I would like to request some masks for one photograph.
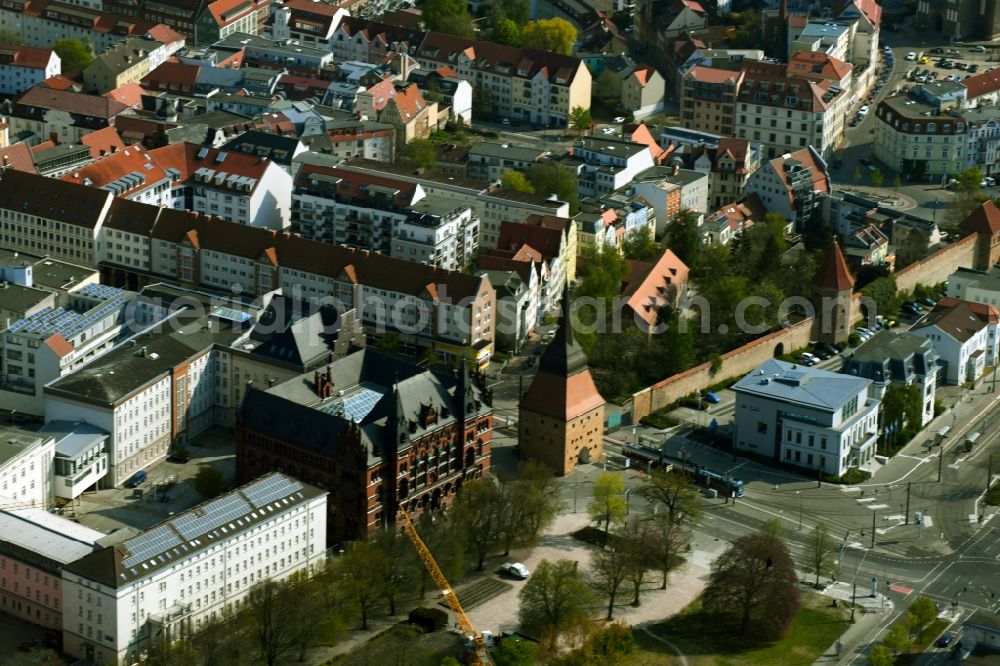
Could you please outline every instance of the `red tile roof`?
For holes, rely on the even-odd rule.
[[[640,86],[644,87],[648,84],[650,79],[655,71],[653,68],[647,65],[639,65],[632,73],[636,78]]]
[[[124,149],[125,145],[114,126],[109,126],[105,128],[85,134],[81,137],[81,143],[91,148],[91,155],[95,160],[104,156]]]
[[[222,26],[228,25],[234,21],[256,11],[261,7],[271,4],[270,0],[216,0],[207,5],[207,11],[217,25]]]
[[[127,109],[126,105],[114,100],[99,96],[48,88],[39,86],[35,86],[22,93],[15,101],[15,107],[19,106],[65,111],[69,113],[101,119],[111,119]]]
[[[855,282],[849,271],[839,244],[835,241],[827,251],[823,262],[814,279],[814,286],[821,289],[827,289],[839,291],[853,289]]]
[[[82,90],[82,86],[74,80],[62,75],[56,75],[45,80],[39,85],[48,88],[58,90],[72,90],[78,92]]]
[[[394,104],[398,109],[400,118],[407,123],[414,119],[427,107],[427,103],[422,93],[416,84],[411,84],[397,91],[395,95],[388,100],[388,104]]]
[[[74,346],[61,334],[55,334],[45,340],[44,344],[56,354],[59,358],[63,358],[69,354],[74,350]]]
[[[0,149],[0,156],[2,156],[2,163],[3,167],[25,172],[30,173],[37,173],[31,150],[27,143],[23,142],[18,142]]]
[[[174,84],[181,90],[193,90],[196,84],[200,66],[168,60],[145,76],[141,81],[141,85],[148,89],[167,90],[167,85]]]
[[[658,163],[665,159],[667,155],[666,151],[662,148],[653,136],[645,124],[640,123],[631,133],[630,137],[631,141],[648,146],[650,150],[653,160]]]
[[[877,28],[879,27],[882,13],[882,7],[874,0],[853,0],[853,5]],[[847,3],[846,9],[851,7],[851,3]]]
[[[1000,232],[1000,208],[991,200],[987,200],[969,214],[960,224],[960,228],[969,232],[981,233],[993,235]]]
[[[9,61],[5,63],[9,66],[17,66],[29,68],[44,69],[48,66],[53,54],[51,49],[36,48],[27,46],[22,46],[6,44],[0,44],[0,52],[10,57]]]
[[[185,36],[163,24],[157,24],[148,30],[146,33],[149,37],[164,44],[169,45],[179,41],[185,41]]]
[[[719,84],[726,83],[736,83],[742,76],[742,72],[698,65],[690,69],[686,75],[697,81],[702,82]]]
[[[967,98],[970,100],[985,94],[995,92],[1000,89],[1000,70],[993,70],[974,75],[963,80],[962,84],[964,85],[967,91]]]
[[[119,192],[117,196],[126,196],[145,189],[165,179],[167,174],[154,160],[152,156],[146,149],[140,146],[128,148],[108,154],[92,163],[63,175],[60,180],[90,187],[101,188],[131,173],[141,174],[143,180],[130,189]]]
[[[787,72],[792,75],[799,75],[809,78],[819,77],[839,82],[851,74],[852,68],[850,64],[824,53],[807,51],[795,51],[787,67]]]
[[[139,108],[142,103],[141,97],[145,94],[145,90],[139,85],[135,83],[129,83],[108,92],[102,96],[112,99],[132,108]]]
[[[664,306],[676,303],[680,296],[680,292],[688,280],[689,268],[669,249],[665,249],[655,261],[648,262],[628,261],[629,270],[623,295],[628,297],[627,306],[649,326],[655,325],[660,309]]]
[[[535,249],[542,257],[553,259],[558,257],[563,240],[563,229],[535,224],[529,222],[519,223],[506,221],[501,223],[497,243],[497,249],[517,252],[524,245],[528,245]]]

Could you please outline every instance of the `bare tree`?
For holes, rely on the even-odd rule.
[[[832,556],[835,546],[828,529],[825,523],[821,521],[816,526],[811,540],[810,547],[811,562],[813,570],[815,574],[815,584],[818,585],[820,576],[831,567]]]
[[[594,588],[608,599],[607,614],[606,620],[613,620],[613,611],[621,586],[625,582],[627,573],[627,560],[625,550],[608,545],[593,552],[591,560],[591,583]]]
[[[756,618],[764,624],[763,628],[776,637],[782,636],[799,610],[799,597],[794,563],[783,541],[771,534],[755,533],[737,539],[712,565],[711,575],[703,596],[704,608],[721,616],[734,614],[738,617],[740,629],[745,635],[750,629],[752,620]]]
[[[288,593],[286,584],[267,579],[254,586],[246,596],[247,611],[257,639],[261,657],[269,666],[273,666],[283,657],[294,649],[296,640],[294,635],[295,601],[294,595]]]
[[[421,563],[410,555],[415,553],[414,547],[407,536],[396,529],[383,529],[378,532],[373,543],[374,548],[382,555],[376,558],[376,563],[384,567],[380,573],[379,593],[387,605],[388,615],[395,615],[397,611],[397,600],[402,596],[412,594],[415,588],[413,581],[420,572],[415,568]]]
[[[679,555],[689,543],[689,533],[680,526],[665,516],[660,515],[652,518],[647,535],[646,548],[656,563],[662,577],[660,589],[666,589],[669,574],[673,568]]]
[[[335,581],[342,587],[361,619],[361,629],[368,629],[368,621],[381,595],[382,573],[391,565],[385,561],[385,554],[366,541],[361,540],[353,543],[342,558],[335,565]]]
[[[676,525],[690,528],[697,524],[703,512],[703,506],[700,500],[698,490],[684,473],[655,469],[639,489],[639,494],[656,508],[662,507],[669,521]]]
[[[619,537],[619,542],[616,547],[624,552],[625,564],[625,578],[633,585],[633,597],[631,605],[640,606],[640,595],[642,586],[648,579],[651,572],[655,570],[657,563],[654,558],[654,554],[648,546],[652,530],[651,521],[645,518],[634,518],[627,521]]]

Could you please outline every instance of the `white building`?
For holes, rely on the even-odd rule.
[[[947,297],[992,306],[1000,311],[1000,268],[995,266],[986,271],[960,267],[950,275],[947,281]]]
[[[63,567],[99,549],[98,542],[106,536],[102,533],[51,513],[41,508],[0,510],[0,612],[52,630],[61,630],[63,613],[65,608],[61,571]],[[0,506],[8,505],[6,498],[0,498]]]
[[[0,499],[0,509],[8,505],[8,500],[18,506],[33,506],[44,507],[50,497],[55,441],[50,435],[5,426],[0,428]]]
[[[270,474],[175,517],[134,537],[85,556],[62,569],[64,607],[62,626],[65,653],[96,663],[130,664],[138,661],[154,640],[186,640],[225,611],[238,609],[248,592],[261,581],[283,579],[296,572],[315,572],[325,563],[327,493],[279,474]]]
[[[922,408],[920,426],[926,426],[934,417],[934,403],[940,367],[938,357],[929,339],[896,331],[881,331],[845,358],[841,369],[842,373],[872,380],[870,397],[881,401],[890,383],[917,386],[921,396]]]
[[[165,456],[172,445],[181,447],[212,425],[216,386],[221,381],[214,362],[214,344],[230,344],[244,333],[218,317],[191,317],[181,311],[157,326],[158,332],[145,333],[45,387],[45,420],[83,420],[109,433],[109,469],[102,486],[118,486],[138,471]]]
[[[135,293],[101,285],[87,285],[73,293],[69,303],[56,307],[48,307],[14,323],[0,335],[0,358],[3,362],[3,370],[0,376],[0,402],[4,409],[39,416],[43,414],[43,389],[45,385],[76,370],[109,350],[120,341],[122,335],[137,331],[152,320],[140,322],[131,317],[130,304],[134,302]]]
[[[813,148],[809,147],[792,153],[787,153],[766,162],[748,179],[744,191],[744,195],[756,194],[767,211],[781,214],[791,223],[804,223],[810,220],[814,212],[823,206],[822,195],[830,190],[826,163]]]
[[[789,464],[822,471],[827,475],[841,476],[849,470],[867,465],[874,455],[878,429],[879,400],[869,397],[870,380],[770,359],[732,386],[736,396],[734,428],[734,445],[737,450],[749,451]]]
[[[588,137],[579,141],[573,151],[573,157],[586,163],[580,170],[578,180],[578,189],[581,197],[600,195],[609,193],[623,187],[629,183],[639,174],[655,165],[654,158],[648,145],[615,137],[601,138]]]
[[[939,301],[932,310],[911,327],[910,333],[930,340],[944,367],[943,377],[946,383],[954,385],[977,380],[982,376],[987,366],[993,367],[997,361],[998,344],[997,329],[1000,318],[997,309],[991,306],[952,298],[946,298]]]
[[[50,49],[25,46],[14,46],[0,45],[0,94],[11,96],[16,95],[32,87],[53,76],[61,74],[61,59]]]
[[[71,500],[76,499],[85,491],[96,487],[108,472],[108,445],[109,433],[91,424],[80,421],[49,421],[39,432],[55,437],[55,455],[53,463],[52,495],[57,499]]]
[[[303,45],[320,48],[330,48],[334,32],[342,18],[350,14],[347,10],[336,5],[308,0],[286,0],[280,4],[275,3],[272,7],[271,37],[276,41],[293,40]]]

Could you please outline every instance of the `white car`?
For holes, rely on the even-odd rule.
[[[606,135],[609,135],[614,133],[614,129],[610,127],[606,127],[602,129],[602,133]]]
[[[501,567],[502,571],[514,577],[524,580],[528,578],[530,574],[529,570],[521,563],[511,563],[507,562]]]
[[[859,116],[863,117],[867,114],[869,110],[869,106],[867,105],[863,105],[859,110]]]
[[[613,118],[613,122],[616,123],[624,123],[625,121],[625,117],[620,116],[618,117]]]
[[[914,52],[908,52],[905,58],[908,61],[915,61],[917,57],[916,53]]]
[[[986,47],[985,47],[981,45],[978,45],[971,48],[970,47],[970,52],[979,53],[984,53],[987,51]]]

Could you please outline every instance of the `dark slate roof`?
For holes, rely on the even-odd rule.
[[[342,323],[338,310],[332,305],[318,305],[310,301],[277,295],[270,302],[252,329],[249,339],[261,343],[252,351],[254,355],[300,366],[305,366],[318,357],[334,350]]]
[[[582,349],[575,339],[570,312],[570,301],[567,288],[564,293],[563,307],[564,311],[562,320],[554,338],[541,357],[539,363],[539,372],[565,377],[581,371],[587,369],[587,359]]]
[[[305,150],[305,146],[297,139],[257,130],[250,130],[231,140],[224,147],[225,149],[261,157],[266,157],[279,164],[290,165],[295,154]]]
[[[91,229],[95,228],[102,216],[104,208],[113,197],[111,192],[11,169],[6,171],[0,179],[0,209],[12,210]]]

